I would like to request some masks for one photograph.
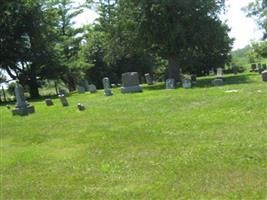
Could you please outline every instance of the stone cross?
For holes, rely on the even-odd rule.
[[[105,79],[104,77],[102,81],[103,83],[104,91],[104,95],[107,96],[112,96],[113,94],[111,89],[110,84],[109,78],[105,77]]]

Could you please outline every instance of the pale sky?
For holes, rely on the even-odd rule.
[[[253,19],[249,18],[247,18],[245,13],[241,9],[246,6],[250,2],[254,0],[226,0],[227,4],[227,13],[221,17],[223,20],[227,20],[227,23],[231,29],[231,32],[229,33],[230,37],[235,38],[234,47],[233,45],[234,50],[240,48],[242,48],[251,43],[251,41],[255,41],[259,40],[262,36],[262,31],[259,30],[256,23]],[[95,12],[90,10],[86,10],[83,14],[79,15],[75,20],[78,26],[93,22],[97,17],[98,16]],[[76,0],[77,2],[81,3],[85,0]]]

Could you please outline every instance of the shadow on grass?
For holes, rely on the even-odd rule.
[[[252,83],[257,82],[252,78],[258,76],[258,74],[250,73],[252,74],[248,74],[230,75],[226,75],[224,79],[224,87],[225,85],[242,84]],[[215,76],[211,76],[209,77],[199,78],[197,82],[197,84],[193,85],[193,88],[204,88],[217,87],[213,85],[212,84],[212,79],[213,81],[216,77]],[[165,88],[165,83],[161,82],[163,83],[157,83],[154,85],[150,86],[148,85],[144,85],[142,86],[144,90],[164,90]],[[178,87],[179,88],[181,87],[181,83]]]
[[[238,75],[231,75],[225,76],[224,81],[224,86],[228,85],[241,84],[243,84],[252,83],[257,82],[251,78],[257,76],[257,74],[240,74]],[[208,77],[199,79],[194,87],[197,88],[202,88],[217,87],[212,84],[212,80],[213,80],[217,77],[213,76],[212,77]]]

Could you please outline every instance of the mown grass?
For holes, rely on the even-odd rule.
[[[193,89],[164,90],[161,84],[145,88],[143,93],[123,95],[118,90],[114,90],[115,95],[111,97],[104,97],[101,91],[96,94],[73,94],[68,99],[71,106],[67,108],[62,107],[57,99],[54,107],[46,107],[44,102],[33,102],[37,113],[24,117],[12,117],[10,111],[1,106],[1,199],[183,199],[267,199],[267,169],[267,84],[260,81],[260,76],[256,73],[227,77],[225,87],[210,87],[211,78],[202,78]],[[86,112],[78,112],[75,105],[80,102],[87,106]],[[238,93],[226,93],[225,90],[238,90]]]

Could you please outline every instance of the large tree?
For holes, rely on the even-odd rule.
[[[220,20],[218,16],[224,8],[224,0],[208,0],[204,1],[200,0],[190,0],[186,1],[182,0],[173,0],[167,1],[149,0],[151,1],[143,0],[138,1],[132,0],[122,0],[117,3],[124,8],[124,20],[130,19],[127,16],[135,17],[133,21],[139,23],[135,26],[138,32],[138,39],[142,41],[144,46],[148,50],[155,53],[168,60],[168,77],[173,78],[178,81],[180,70],[184,64],[196,57],[198,58],[203,57],[206,55],[220,57],[220,65],[224,64],[231,48],[231,41],[227,34],[228,28]]]
[[[0,51],[0,67],[5,70],[11,78],[19,80],[23,85],[28,85],[31,97],[34,98],[39,96],[38,87],[38,80],[56,73],[55,62],[56,64],[56,56],[54,49],[55,40],[56,36],[56,32],[53,28],[57,22],[55,10],[49,6],[46,2],[39,0],[16,0],[12,1],[0,1],[0,28],[1,32],[0,37],[1,44]],[[47,73],[52,67],[54,73]]]

